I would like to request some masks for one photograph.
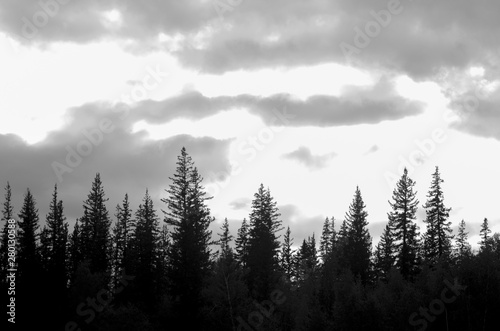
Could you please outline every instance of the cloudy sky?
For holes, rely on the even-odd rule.
[[[441,168],[446,205],[452,207],[451,220],[455,229],[462,218],[468,223],[471,244],[477,244],[480,223],[487,216],[494,231],[500,232],[499,186],[500,182],[500,43],[499,1],[432,0],[228,0],[138,1],[8,0],[0,2],[0,179],[2,187],[10,180],[18,213],[26,188],[33,190],[43,222],[53,187],[57,182],[70,224],[83,213],[82,205],[96,172],[101,172],[111,213],[127,191],[136,209],[147,187],[160,210],[181,146],[185,146],[204,177],[207,190],[214,197],[209,204],[218,224],[227,216],[235,234],[260,183],[269,188],[279,205],[284,225],[290,225],[296,243],[314,232],[319,236],[324,218],[332,215],[341,223],[358,184],[368,208],[371,235],[376,243],[385,224],[394,183],[406,165],[417,185],[419,200],[423,205],[435,165]],[[425,211],[420,207],[418,223],[422,226]]]

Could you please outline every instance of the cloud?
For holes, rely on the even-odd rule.
[[[233,209],[249,209],[250,203],[251,203],[251,199],[247,198],[240,198],[235,200],[234,200],[228,205]]]
[[[500,140],[500,87],[498,84],[495,89],[484,94],[478,94],[473,90],[465,93],[452,99],[451,108],[455,110],[455,121],[451,123],[451,127],[475,135]]]
[[[334,152],[322,155],[313,155],[310,150],[310,149],[304,146],[300,146],[297,150],[285,154],[282,156],[286,159],[295,160],[303,164],[310,169],[321,169],[327,166],[329,160],[330,160],[338,154],[334,153]]]
[[[319,245],[319,239],[321,235],[322,226],[325,219],[324,215],[307,216],[303,215],[299,208],[295,205],[291,204],[277,205],[281,215],[280,218],[283,222],[284,231],[279,232],[282,236],[285,232],[287,227],[290,226],[291,231],[291,235],[293,238],[294,246],[300,246],[303,240],[314,234],[317,242]]]
[[[332,62],[351,64],[366,68],[388,70],[408,75],[418,79],[433,77],[442,69],[464,68],[479,63],[493,70],[498,64],[498,48],[494,38],[500,31],[500,25],[495,14],[500,8],[500,4],[495,0],[483,1],[480,6],[467,0],[425,1],[412,2],[408,1],[391,2],[400,4],[390,17],[371,37],[366,32],[368,22],[378,23],[372,12],[388,11],[388,0],[363,1],[310,1],[306,3],[298,1],[278,1],[273,6],[264,1],[252,1],[252,6],[242,6],[227,15],[226,20],[232,24],[229,31],[218,31],[210,36],[204,48],[188,48],[179,50],[178,56],[184,65],[215,73],[244,69],[248,70],[268,67],[295,66]],[[342,43],[356,49],[352,54],[342,49]],[[280,37],[268,38],[275,35]]]
[[[177,118],[198,119],[214,115],[220,112],[240,108],[246,108],[251,113],[260,117],[267,125],[290,126],[318,126],[322,127],[348,125],[367,124],[374,124],[387,120],[397,120],[409,116],[413,116],[421,113],[423,109],[423,103],[407,100],[395,93],[393,83],[384,78],[371,87],[349,87],[344,90],[342,96],[316,95],[304,100],[299,100],[287,94],[278,94],[264,97],[249,95],[207,97],[196,91],[186,92],[161,101],[146,100],[140,103],[131,111],[131,117],[135,120],[143,120],[152,124],[162,124]]]
[[[274,67],[290,67],[332,62],[350,64],[365,68],[388,70],[420,79],[435,77],[442,69],[449,70],[477,65],[483,66],[488,73],[499,65],[497,37],[500,33],[500,22],[496,14],[500,9],[500,3],[495,0],[483,0],[480,5],[470,0],[408,1],[366,0],[362,1],[298,0],[278,0],[271,2],[263,0],[243,1],[222,12],[214,7],[214,1],[168,1],[145,3],[132,0],[115,1],[70,1],[47,16],[36,0],[1,1],[0,8],[0,30],[25,41],[43,44],[60,41],[84,43],[106,40],[118,40],[125,48],[138,52],[166,51],[176,55],[183,65],[200,71],[216,73]],[[34,15],[40,20],[32,37],[23,39],[23,26],[28,19],[33,25]],[[120,24],[110,24],[110,11],[119,16]],[[159,35],[165,35],[167,40],[177,40],[175,47],[169,42],[161,42]],[[348,44],[355,50],[346,57],[347,51],[339,46]],[[379,13],[388,13],[389,3],[395,4],[388,19]],[[221,20],[227,27],[220,24]]]
[[[229,167],[228,152],[230,140],[218,140],[210,137],[196,138],[186,135],[179,135],[161,140],[149,140],[143,132],[132,133],[130,120],[106,105],[94,103],[71,109],[66,113],[65,124],[62,128],[52,132],[41,142],[30,145],[14,134],[0,135],[0,153],[2,157],[0,171],[0,184],[2,188],[9,180],[13,189],[13,198],[16,216],[20,209],[26,188],[30,188],[38,202],[41,220],[45,218],[54,184],[58,184],[61,198],[64,202],[66,214],[71,223],[83,213],[82,204],[90,189],[91,183],[96,173],[100,172],[106,194],[110,199],[107,206],[112,216],[116,205],[121,202],[125,193],[129,193],[133,209],[139,204],[147,187],[154,200],[157,211],[167,208],[160,200],[168,195],[165,191],[171,182],[169,178],[173,175],[180,150],[184,146],[192,157],[202,176],[208,173],[221,171]],[[111,132],[104,133],[98,129],[106,118],[114,128]],[[61,183],[52,165],[56,162],[62,181]]]
[[[376,152],[380,149],[378,145],[374,144],[376,145],[371,146],[364,154],[365,155],[367,155],[372,154]]]
[[[44,44],[61,41],[85,43],[107,39],[129,40],[152,45],[158,42],[159,32],[171,35],[178,33],[195,33],[201,29],[216,16],[210,2],[190,0],[179,2],[164,1],[148,2],[140,2],[131,0],[107,1],[90,0],[85,2],[69,0],[53,0],[43,1],[20,0],[16,1],[3,1],[0,5],[0,29],[16,37],[23,42]],[[119,18],[120,24],[112,24],[117,22],[111,18]],[[43,7],[40,3],[48,4]]]

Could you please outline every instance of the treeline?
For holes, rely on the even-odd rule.
[[[131,210],[127,193],[112,216],[106,205],[107,199],[99,174],[94,179],[89,193],[83,204],[83,214],[70,232],[62,203],[55,185],[45,224],[41,227],[35,199],[28,188],[20,211],[15,215],[11,198],[11,187],[7,183],[2,212],[3,225],[0,250],[2,293],[6,295],[11,287],[10,269],[15,269],[16,326],[21,329],[29,324],[51,330],[396,330],[496,330],[500,305],[500,233],[491,234],[487,218],[482,224],[479,252],[472,252],[463,219],[457,234],[453,235],[441,185],[443,181],[436,166],[424,206],[426,230],[421,232],[416,223],[416,213],[420,203],[416,197],[415,184],[406,170],[396,185],[389,206],[387,224],[377,246],[372,250],[372,239],[368,231],[368,216],[361,192],[357,187],[347,213],[339,225],[334,218],[326,218],[318,244],[314,233],[295,247],[290,227],[284,230],[277,205],[269,190],[261,184],[253,199],[249,216],[236,231],[230,229],[226,218],[218,234],[212,234],[208,227],[214,220],[207,205],[208,197],[202,185],[202,179],[191,158],[183,147],[164,199],[164,211],[158,212],[147,190],[137,211]],[[16,249],[15,266],[9,265],[9,241],[12,237],[10,218],[17,220],[15,241]],[[11,302],[6,297],[3,307]]]

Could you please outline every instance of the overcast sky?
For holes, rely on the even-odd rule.
[[[419,199],[418,223],[423,231],[424,204],[435,165],[441,169],[446,205],[452,208],[451,219],[455,231],[461,218],[467,221],[471,244],[476,245],[481,221],[487,216],[494,231],[500,232],[499,186],[500,182],[500,19],[500,2],[496,0],[399,0],[218,0],[140,1],[9,0],[0,2],[0,185],[12,184],[16,214],[20,209],[26,188],[32,189],[44,222],[53,186],[58,183],[70,225],[84,213],[82,205],[96,172],[101,172],[111,214],[127,192],[135,210],[148,187],[158,210],[167,207],[159,200],[165,197],[180,149],[185,146],[204,177],[207,190],[214,197],[209,204],[216,219],[215,230],[227,216],[233,235],[250,211],[250,203],[261,182],[270,189],[279,206],[284,226],[290,225],[296,244],[314,232],[318,238],[325,216],[334,216],[340,225],[358,184],[368,209],[371,235],[376,243],[385,225],[394,183],[406,165],[415,181]]]

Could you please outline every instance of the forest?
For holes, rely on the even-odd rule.
[[[460,221],[457,233],[453,233],[442,186],[443,180],[437,166],[431,177],[426,202],[417,201],[415,183],[405,169],[388,200],[386,226],[376,247],[368,230],[368,216],[360,189],[356,188],[343,220],[326,217],[320,237],[311,236],[294,244],[293,229],[284,227],[277,204],[269,189],[261,183],[254,195],[249,213],[238,229],[230,229],[226,218],[217,234],[208,229],[215,220],[208,206],[209,197],[203,186],[203,177],[184,147],[177,158],[176,170],[171,176],[161,206],[155,206],[147,190],[137,210],[131,210],[128,195],[124,194],[122,202],[111,211],[99,173],[93,179],[89,193],[83,201],[83,213],[71,229],[65,216],[63,201],[55,184],[48,215],[39,215],[35,198],[28,188],[19,209],[11,200],[11,185],[7,182],[2,208],[0,259],[5,328],[25,330],[33,325],[44,330],[247,330],[497,330],[500,310],[500,233],[492,233],[486,217],[480,228],[481,241],[477,250],[471,248],[464,219]],[[425,208],[425,230],[417,226],[417,209]]]

